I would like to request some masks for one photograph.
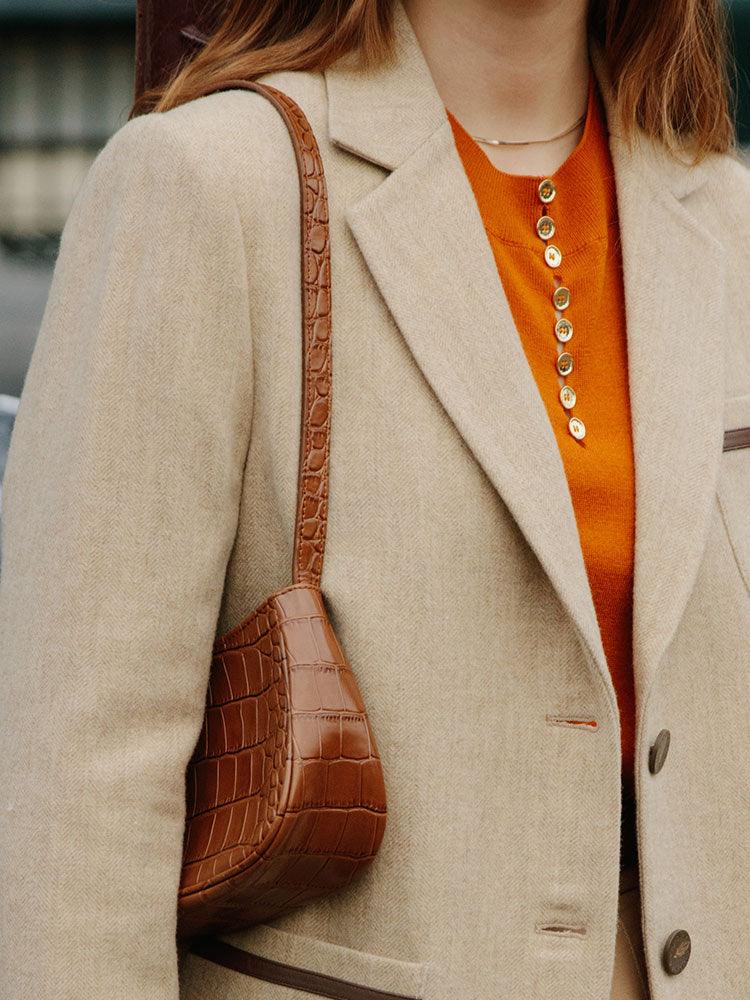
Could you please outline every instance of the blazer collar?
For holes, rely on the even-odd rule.
[[[327,69],[330,141],[379,167],[370,190],[346,207],[346,219],[365,261],[420,370],[526,538],[578,630],[617,711],[565,473],[549,419],[521,345],[476,203],[454,144],[451,126],[408,18],[399,0],[395,5],[396,50],[390,63],[365,71],[357,69],[350,56]],[[590,54],[605,105],[616,182],[623,264],[636,478],[636,522],[633,645],[637,697],[643,699],[685,608],[706,540],[721,452],[725,256],[722,247],[684,202],[706,180],[706,168],[681,162],[643,134],[629,147],[623,138],[602,51],[593,43]]]

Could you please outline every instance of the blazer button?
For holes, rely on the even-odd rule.
[[[652,774],[658,773],[661,769],[668,753],[670,741],[670,731],[666,729],[662,729],[658,734],[649,752],[649,769]]]
[[[667,973],[671,975],[679,974],[686,966],[690,956],[691,948],[691,939],[687,931],[683,929],[677,929],[670,934],[665,944],[662,957],[664,967]]]

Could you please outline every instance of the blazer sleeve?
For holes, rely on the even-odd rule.
[[[178,111],[131,120],[116,133],[88,171],[66,224],[46,309],[25,384],[10,448],[4,489],[0,589],[0,758],[3,769],[0,816],[0,979],[3,996],[53,1000],[178,1000],[176,912],[184,818],[184,772],[199,733],[228,556],[235,536],[252,409],[252,351],[244,239],[236,202],[208,148]]]

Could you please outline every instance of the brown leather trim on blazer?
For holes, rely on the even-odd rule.
[[[285,987],[337,1000],[422,1000],[418,997],[396,994],[360,985],[324,974],[278,962],[243,950],[219,939],[207,937],[194,939],[188,950],[196,955],[237,972]]]
[[[744,427],[724,431],[723,451],[733,450],[746,447],[750,447],[750,427]]]

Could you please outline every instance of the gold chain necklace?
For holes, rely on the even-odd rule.
[[[587,113],[583,113],[573,125],[561,132],[549,138],[542,139],[522,140],[507,140],[486,138],[476,135],[471,135],[472,138],[478,142],[493,146],[506,145],[524,145],[551,142],[564,136],[575,130],[585,119]]]

